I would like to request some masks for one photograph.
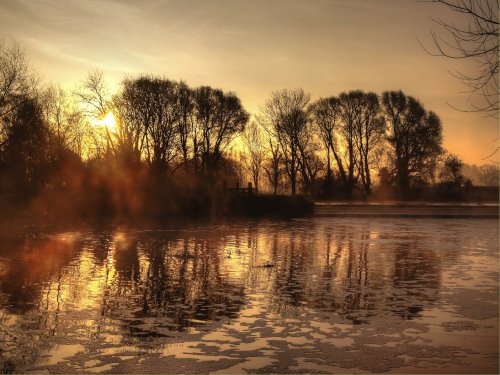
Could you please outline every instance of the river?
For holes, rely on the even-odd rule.
[[[426,219],[312,218],[286,221],[244,221],[201,223],[172,223],[161,225],[86,225],[79,228],[31,227],[18,234],[0,240],[0,367],[26,373],[201,373],[385,372],[406,373],[498,373],[499,287],[498,219]]]

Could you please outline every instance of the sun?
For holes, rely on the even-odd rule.
[[[115,132],[117,129],[117,123],[115,118],[112,112],[108,112],[106,115],[100,122],[101,125],[106,127],[110,132]]]

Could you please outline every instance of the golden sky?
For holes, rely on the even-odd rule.
[[[487,160],[480,160],[494,150],[499,134],[498,120],[479,114],[458,112],[450,107],[468,108],[467,95],[461,94],[466,88],[449,73],[459,70],[474,71],[474,65],[430,56],[420,46],[418,40],[432,50],[430,28],[438,29],[429,16],[449,19],[454,16],[444,7],[412,0],[190,0],[177,1],[163,0],[123,1],[77,0],[0,0],[0,39],[15,39],[25,47],[32,63],[47,80],[72,89],[91,69],[100,68],[111,83],[116,85],[125,77],[149,72],[177,80],[184,79],[190,86],[209,85],[236,92],[249,112],[255,113],[271,92],[279,89],[303,87],[315,99],[353,89],[378,92],[400,89],[418,98],[427,109],[435,111],[442,118],[444,129],[444,145],[449,151],[460,155],[465,162],[483,164]]]

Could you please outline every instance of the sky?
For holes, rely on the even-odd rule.
[[[123,78],[149,73],[185,81],[191,86],[208,85],[237,93],[249,113],[256,114],[271,92],[285,88],[303,88],[315,99],[339,94],[344,91],[359,89],[381,93],[386,90],[402,90],[420,100],[426,109],[436,112],[443,122],[444,147],[450,152],[458,155],[467,163],[485,164],[485,158],[497,147],[499,134],[498,120],[478,113],[463,113],[452,108],[470,109],[464,85],[451,75],[451,71],[474,72],[476,67],[471,63],[427,55],[420,43],[432,51],[431,29],[441,31],[430,17],[460,21],[445,7],[415,0],[195,0],[172,1],[168,0],[118,1],[90,0],[0,0],[0,39],[17,41],[24,47],[32,65],[43,75],[44,80],[72,90],[93,68],[102,70],[111,87],[116,89]]]

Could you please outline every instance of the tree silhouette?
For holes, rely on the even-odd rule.
[[[42,107],[44,117],[50,129],[51,141],[51,146],[55,148],[52,152],[59,153],[64,152],[69,149],[81,158],[83,157],[86,139],[89,132],[89,127],[82,113],[70,99],[65,91],[59,86],[48,86],[39,96],[40,104]]]
[[[80,105],[82,115],[86,118],[88,122],[99,121],[112,109],[112,99],[110,94],[102,71],[98,70],[88,71],[86,78],[82,80],[73,93]],[[101,158],[106,155],[110,154],[114,148],[112,136],[107,128],[98,128],[93,126],[89,132],[93,147],[93,156],[97,158]],[[88,144],[86,148],[90,148]]]
[[[358,105],[359,105],[358,114],[355,124],[355,134],[356,144],[359,155],[359,172],[361,180],[367,194],[371,193],[372,180],[370,171],[374,148],[379,145],[385,132],[386,123],[384,119],[381,115],[380,105],[378,95],[374,93],[365,93],[361,92]]]
[[[41,190],[48,178],[49,166],[52,160],[52,155],[49,154],[49,129],[44,121],[41,108],[36,100],[31,100],[23,99],[21,106],[17,108],[15,112],[11,112],[5,120],[7,124],[6,139],[4,144],[0,161],[0,169],[10,187],[12,192],[23,197],[31,196]]]
[[[194,111],[194,97],[193,90],[191,90],[185,82],[180,82],[177,86],[178,125],[179,145],[184,163],[185,165],[188,161],[190,150],[189,142],[192,141],[192,148],[195,160],[197,153],[197,142]]]
[[[4,41],[0,40],[0,150],[6,140],[8,129],[5,121],[6,117],[14,112],[26,102],[32,100],[36,97],[39,83],[39,78],[29,64],[24,51],[18,43],[12,43],[8,45]]]
[[[327,162],[327,169],[325,181],[326,183],[328,193],[331,193],[332,175],[332,170],[331,155],[333,155],[342,178],[345,179],[345,172],[342,161],[338,144],[338,134],[340,126],[340,115],[338,103],[338,99],[334,97],[320,99],[311,106],[311,111],[316,130],[323,145],[326,150]]]
[[[445,158],[443,167],[440,173],[440,177],[443,182],[450,183],[456,186],[460,187],[464,181],[464,177],[462,174],[462,169],[464,165],[463,161],[456,155],[451,154]]]
[[[426,111],[420,102],[411,96],[407,96],[401,91],[385,91],[382,96],[382,101],[385,117],[389,127],[389,133],[388,140],[393,150],[393,160],[397,187],[402,194],[408,193],[411,180],[417,176],[423,178],[433,173],[436,166],[436,158],[442,153],[442,127],[440,119],[435,113]]]
[[[488,164],[480,167],[479,168],[479,180],[484,184],[488,186],[498,186],[499,184],[499,174],[500,176],[499,170],[499,166],[497,165],[492,164]]]
[[[339,100],[338,102],[341,121],[340,133],[343,143],[345,149],[343,157],[345,166],[345,174],[343,178],[344,185],[347,196],[350,197],[353,189],[358,179],[358,176],[355,169],[359,162],[359,154],[356,145],[356,127],[360,113],[360,102],[363,94],[359,91],[351,91],[346,93],[344,92],[339,95]]]
[[[214,89],[206,85],[195,90],[195,103],[196,119],[201,138],[200,141],[201,161],[202,169],[205,174],[211,171],[217,170],[217,168],[222,159],[222,153],[235,136],[243,131],[249,118],[249,114],[244,109],[239,98],[233,92],[225,93],[219,89]]]
[[[262,108],[259,120],[274,139],[279,144],[286,172],[290,180],[291,190],[292,195],[296,194],[298,178],[298,174],[301,168],[305,167],[306,160],[304,160],[306,147],[306,143],[311,134],[308,131],[308,121],[307,108],[310,99],[310,95],[305,93],[302,89],[290,90],[284,90],[273,92]]]
[[[249,171],[253,181],[256,192],[260,191],[259,190],[259,179],[261,170],[265,155],[264,144],[264,140],[263,136],[262,131],[259,126],[256,122],[251,122],[246,128],[243,134],[243,138],[248,156],[247,167]]]
[[[279,144],[274,141],[272,136],[266,132],[267,138],[267,144],[268,156],[265,161],[263,166],[267,179],[273,189],[273,193],[276,197],[279,184],[281,183],[284,173],[282,159],[280,148]]]

